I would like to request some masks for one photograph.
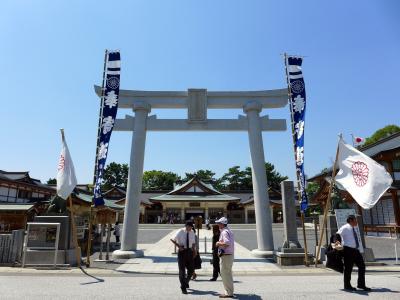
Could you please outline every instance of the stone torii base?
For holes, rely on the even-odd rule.
[[[283,211],[284,231],[284,242],[282,246],[278,250],[275,254],[275,259],[279,265],[287,266],[288,265],[303,265],[305,258],[304,247],[303,249],[298,240],[297,226],[296,215],[296,202],[294,190],[294,186],[293,181],[285,181],[281,182],[282,204]],[[313,256],[309,255],[310,259]]]

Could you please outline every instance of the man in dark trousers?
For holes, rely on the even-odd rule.
[[[371,291],[371,289],[365,286],[365,265],[363,257],[361,253],[363,251],[363,247],[360,243],[358,235],[355,229],[357,225],[357,220],[355,215],[349,215],[347,219],[347,223],[340,228],[337,233],[340,234],[343,248],[344,266],[344,289],[350,291],[356,291],[356,288],[351,286],[351,275],[353,268],[354,263],[358,268],[358,282],[357,287],[365,291]]]
[[[212,254],[213,275],[210,281],[216,281],[220,272],[220,260],[218,254],[218,248],[216,245],[216,244],[219,240],[220,236],[220,232],[219,227],[217,224],[214,224],[212,228],[213,230],[212,244],[212,248],[213,256]]]
[[[193,225],[193,222],[187,221],[184,228],[178,231],[175,236],[171,241],[173,243],[178,247],[178,256],[179,278],[181,286],[181,290],[183,294],[187,294],[187,288],[189,288],[189,282],[193,274],[194,270],[194,257],[197,255],[196,250],[196,244],[195,235],[192,229]],[[187,269],[187,274],[185,273]]]

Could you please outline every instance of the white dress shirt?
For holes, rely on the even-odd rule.
[[[187,233],[189,233],[189,248],[192,248],[196,243],[195,235],[193,231],[187,232],[185,228],[183,228],[178,231],[175,236],[174,239],[179,245],[185,247],[183,248],[187,248]]]
[[[348,223],[347,223],[340,228],[337,233],[340,234],[342,241],[342,245],[356,249],[356,243],[353,231],[353,227]],[[359,245],[358,250],[361,252],[363,252],[363,247],[360,238],[359,239]],[[359,232],[356,231],[357,236],[359,236]]]

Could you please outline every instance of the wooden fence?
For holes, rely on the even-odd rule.
[[[11,234],[0,234],[0,264],[13,264],[21,261],[22,252],[24,239],[24,230],[13,230]]]

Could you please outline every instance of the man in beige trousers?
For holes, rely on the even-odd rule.
[[[232,269],[234,258],[234,237],[232,231],[227,227],[228,222],[227,218],[223,217],[214,222],[219,225],[220,233],[220,238],[216,245],[218,248],[218,253],[220,257],[220,272],[224,287],[226,293],[218,295],[221,298],[234,298],[234,286],[233,282]]]

